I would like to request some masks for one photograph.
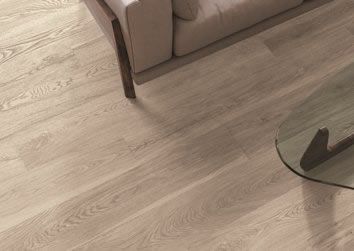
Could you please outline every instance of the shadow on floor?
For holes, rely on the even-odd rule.
[[[335,237],[336,233],[335,208],[336,197],[342,188],[317,183],[310,181],[304,180],[302,184],[302,190],[304,201],[304,209],[307,223],[310,234],[309,238],[305,240],[313,249],[320,250],[338,250],[337,243]]]

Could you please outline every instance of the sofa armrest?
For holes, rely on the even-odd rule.
[[[104,0],[118,18],[121,26],[129,57],[130,62],[133,72],[137,73],[147,69],[165,61],[171,58],[173,50],[172,46],[173,40],[173,25],[172,2],[171,0]]]

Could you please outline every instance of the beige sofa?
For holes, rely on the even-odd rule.
[[[232,35],[239,33],[246,37],[253,33],[250,29],[261,22],[286,11],[302,5],[304,0],[85,0],[87,5],[116,50],[120,65],[126,97],[135,98],[133,79],[139,84],[150,80],[167,72],[208,54],[229,44],[232,39]],[[192,7],[188,4],[194,1],[194,8],[178,9],[175,5],[183,2],[187,1],[187,7]],[[241,36],[237,40],[241,39]]]

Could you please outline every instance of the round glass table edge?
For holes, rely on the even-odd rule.
[[[317,179],[311,177],[305,176],[306,175],[300,173],[291,167],[283,157],[281,154],[280,149],[277,147],[279,146],[278,142],[280,130],[281,127],[285,121],[278,127],[276,134],[275,141],[275,145],[277,153],[282,163],[291,171],[302,178],[315,182],[327,185],[338,187],[347,189],[354,190],[354,187],[352,187],[344,185],[326,181]]]

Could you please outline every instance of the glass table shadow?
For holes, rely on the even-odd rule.
[[[308,97],[301,105],[294,109],[285,121],[281,125],[277,133],[276,144],[277,150],[282,161],[290,170],[303,177],[311,180],[342,187],[354,189],[354,145],[350,144],[329,159],[318,162],[310,168],[305,168],[302,160],[305,153],[309,151],[308,149],[315,136],[321,128],[328,128],[329,132],[329,145],[335,145],[339,142],[343,142],[343,139],[348,139],[354,132],[354,63],[353,63],[334,76],[325,81],[322,86]],[[315,154],[307,154],[307,156],[316,157]]]

